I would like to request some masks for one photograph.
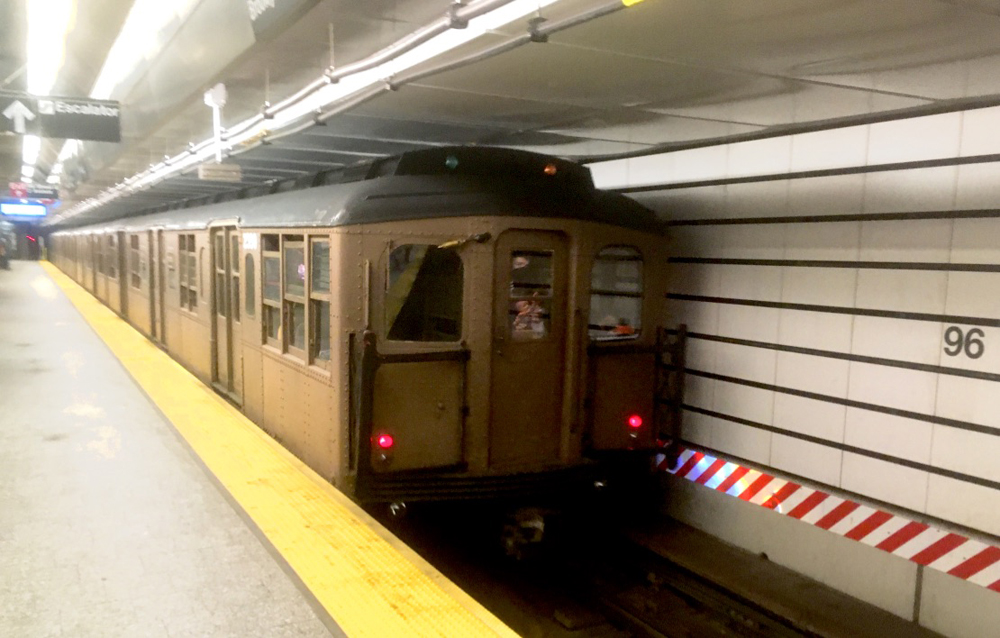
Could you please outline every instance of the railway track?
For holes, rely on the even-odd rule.
[[[604,517],[556,519],[547,529],[547,540],[519,562],[506,557],[489,531],[497,528],[483,519],[453,519],[457,514],[439,514],[431,521],[412,522],[399,530],[402,538],[466,591],[522,635],[551,638],[698,637],[774,637],[813,636],[778,617],[691,572],[630,539]]]

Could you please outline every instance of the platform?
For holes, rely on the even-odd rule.
[[[47,264],[14,262],[12,271],[0,271],[0,552],[4,557],[0,582],[0,627],[16,636],[149,636],[512,635],[511,631],[350,502],[72,281]]]

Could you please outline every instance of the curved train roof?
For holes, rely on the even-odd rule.
[[[355,181],[190,208],[184,208],[106,222],[67,232],[164,229],[202,229],[215,221],[235,220],[241,228],[290,228],[333,227],[358,224],[473,215],[550,217],[586,220],[660,233],[662,226],[653,212],[625,196],[596,190],[586,167],[553,157],[509,149],[462,147],[416,151],[372,163],[353,172]]]

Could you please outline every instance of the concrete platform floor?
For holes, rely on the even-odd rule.
[[[214,483],[178,436],[37,263],[12,262],[12,271],[0,271],[0,635],[21,637],[208,636],[330,636],[329,621],[316,616],[308,601]]]

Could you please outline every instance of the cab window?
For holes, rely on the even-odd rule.
[[[603,341],[621,340],[637,338],[641,331],[641,318],[643,287],[642,275],[643,267],[642,256],[636,248],[625,246],[604,247],[595,258],[591,276],[591,290],[589,326],[589,335],[592,340]]]
[[[421,244],[404,244],[394,248],[389,255],[389,266],[385,300],[387,338],[391,340],[429,342],[441,341],[448,342],[459,341],[461,334],[464,274],[462,260],[454,250]]]

